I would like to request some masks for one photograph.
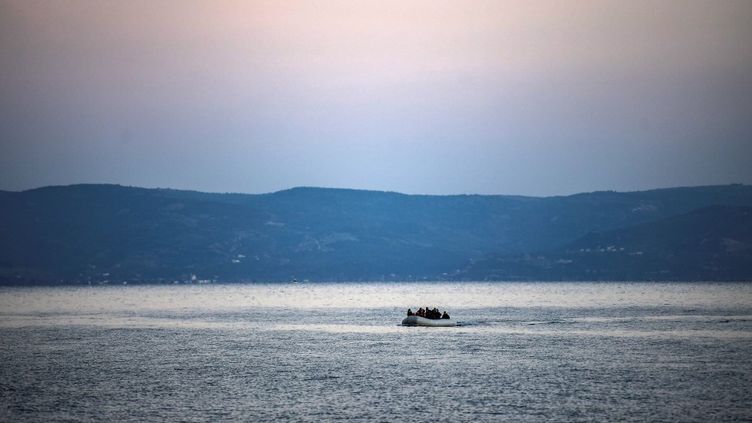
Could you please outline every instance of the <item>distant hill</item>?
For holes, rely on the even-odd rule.
[[[484,278],[491,276],[496,279],[635,280],[752,280],[752,207],[712,206],[683,214],[615,230],[591,233],[555,251],[544,253],[501,256],[478,261],[469,266],[464,276]]]
[[[710,267],[705,272],[663,273],[675,240],[681,233],[691,238],[699,233],[727,244],[725,255],[744,250],[744,207],[752,207],[752,186],[738,185],[678,188],[625,193],[599,192],[559,197],[483,196],[478,195],[428,196],[342,189],[298,188],[263,195],[221,194],[103,185],[74,185],[42,188],[20,192],[0,192],[0,283],[168,282],[201,279],[225,281],[332,280],[493,279],[648,279],[680,277],[711,280],[748,278],[744,266]],[[614,267],[610,256],[580,253],[579,249],[595,249],[602,244],[614,245],[609,236],[630,241],[629,248],[655,260],[654,267],[626,261]],[[546,260],[572,260],[569,266],[548,265]],[[721,226],[714,221],[733,218],[738,226]],[[704,254],[701,246],[689,243],[686,248]],[[661,234],[652,239],[639,232]],[[539,263],[530,257],[544,257]]]

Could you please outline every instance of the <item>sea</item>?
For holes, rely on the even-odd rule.
[[[314,283],[0,288],[0,422],[80,421],[285,422],[357,421],[362,422],[488,422],[594,421],[685,422],[752,421],[752,283],[548,283],[514,282],[492,283],[411,282],[407,283]],[[445,309],[459,326],[446,328],[400,326],[407,309],[421,307]]]

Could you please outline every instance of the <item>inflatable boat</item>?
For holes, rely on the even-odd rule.
[[[447,327],[456,326],[456,322],[450,319],[430,319],[418,316],[412,315],[414,316],[409,316],[403,319],[402,324],[404,326],[419,326],[442,327]]]

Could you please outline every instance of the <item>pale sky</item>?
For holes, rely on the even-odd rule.
[[[188,189],[217,192],[267,192],[297,186],[343,187],[432,194],[473,193],[552,195],[607,189],[632,190],[683,185],[752,183],[752,1],[388,1],[210,1],[0,0],[0,189],[15,190],[85,182]]]

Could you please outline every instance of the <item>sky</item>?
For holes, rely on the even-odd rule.
[[[340,187],[431,194],[481,193],[486,194],[559,195],[598,190],[635,190],[675,186],[752,182],[752,4],[749,0],[539,1],[346,0],[334,1],[0,0],[0,190],[20,190],[49,185],[103,183],[222,192],[262,193],[298,186]]]

